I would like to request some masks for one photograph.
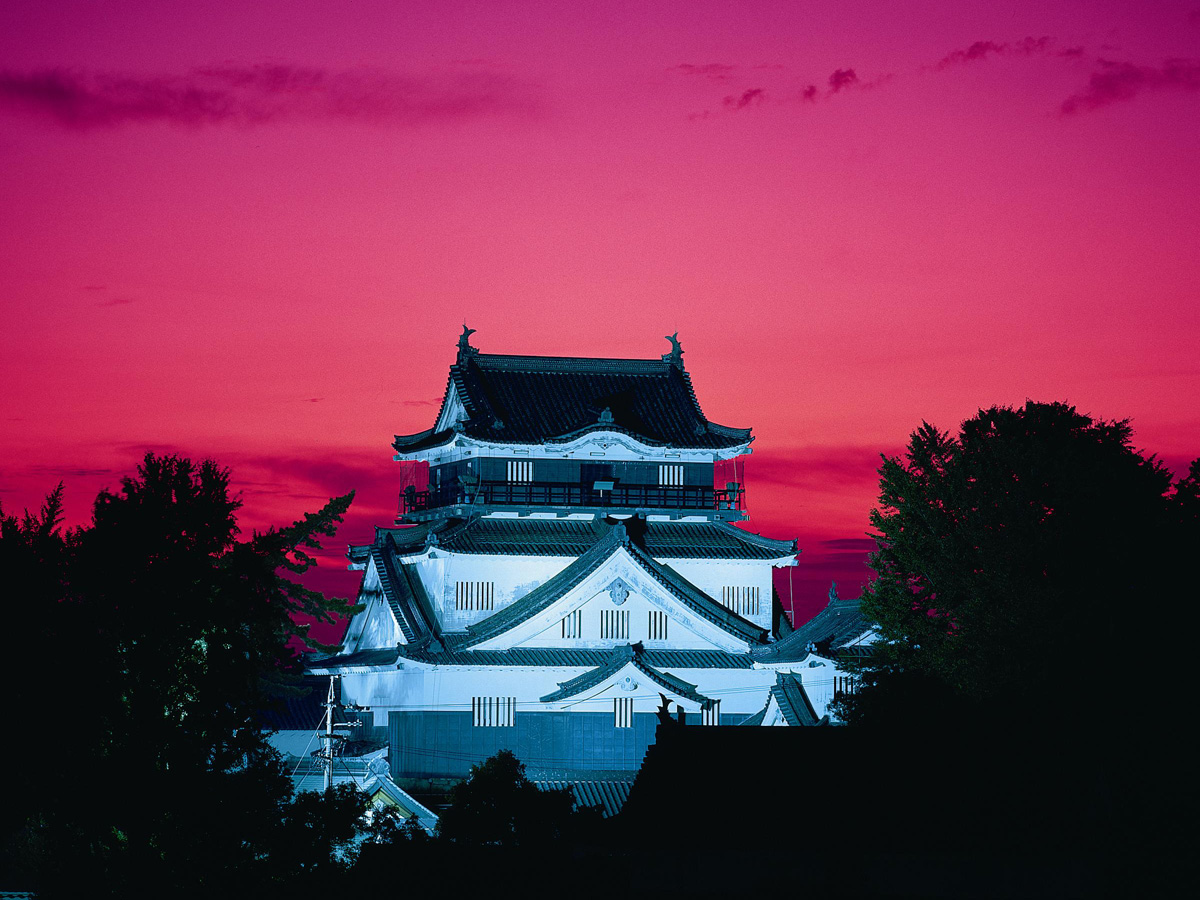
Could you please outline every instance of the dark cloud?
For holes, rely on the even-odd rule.
[[[322,401],[326,398],[320,397],[314,398],[304,398],[303,402],[312,403],[317,403]]]
[[[831,74],[828,81],[830,93],[836,93],[844,89],[852,86],[858,83],[859,79],[857,75],[853,69],[838,69]]]
[[[409,125],[466,120],[492,114],[532,111],[535,101],[511,79],[484,72],[434,77],[407,77],[367,69],[338,71],[282,65],[202,67],[181,75],[146,76],[82,71],[58,68],[27,72],[0,69],[0,108],[49,117],[65,127],[84,129],[159,122],[193,127],[228,124],[252,126],[282,121],[307,120],[362,122],[383,125]]]
[[[801,91],[800,97],[802,101],[809,102],[816,102],[818,95],[818,90],[815,85],[809,84]]]
[[[438,398],[422,400],[408,400],[400,401],[401,405],[411,407],[422,407],[439,406],[443,398],[439,397]]]
[[[1094,110],[1116,103],[1129,101],[1145,91],[1173,91],[1194,92],[1200,89],[1200,61],[1188,59],[1167,60],[1158,68],[1099,59],[1097,70],[1093,72],[1086,87],[1062,102],[1061,111],[1064,116]]]
[[[760,88],[746,89],[740,96],[728,96],[723,99],[723,104],[726,108],[734,110],[741,110],[753,105],[756,106],[761,104],[765,98],[765,91]]]
[[[698,65],[683,63],[672,67],[667,71],[688,76],[696,76],[718,81],[728,81],[736,69],[733,65],[718,63],[711,63]]]
[[[942,70],[954,66],[976,62],[997,55],[1018,55],[1025,56],[1048,52],[1052,43],[1048,35],[1038,38],[1027,37],[1014,43],[999,43],[988,40],[975,42],[965,49],[955,50],[944,57],[934,66],[934,70]],[[1064,51],[1064,55],[1074,55],[1075,51]]]
[[[60,466],[35,464],[25,467],[28,473],[40,479],[52,478],[56,480],[106,478],[119,474],[110,468],[71,466]]]

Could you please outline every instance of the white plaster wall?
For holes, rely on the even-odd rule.
[[[435,551],[437,557],[416,564],[423,584],[437,612],[443,630],[449,632],[464,631],[467,626],[484,620],[522,597],[565,568],[574,558],[537,556],[496,556],[453,554]],[[455,584],[459,582],[494,582],[494,608],[490,610],[455,610]]]
[[[713,641],[692,630],[660,605],[653,602],[633,585],[626,581],[632,589],[626,599],[619,605],[614,602],[608,590],[609,581],[595,589],[585,591],[587,598],[582,605],[572,604],[571,609],[580,609],[582,630],[578,638],[562,638],[561,618],[539,633],[521,642],[520,646],[535,647],[559,647],[605,649],[641,642],[649,649],[713,649]],[[629,617],[628,637],[602,637],[602,612],[627,612]],[[650,639],[649,634],[649,615],[651,611],[668,613],[667,639]]]
[[[759,615],[742,616],[765,630],[769,630],[771,626],[772,600],[772,567],[768,561],[672,559],[664,558],[657,560],[673,569],[717,602],[721,603],[723,587],[759,587]]]

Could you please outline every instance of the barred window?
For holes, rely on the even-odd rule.
[[[456,581],[455,586],[455,610],[484,610],[489,611],[494,609],[494,582],[470,581]]]
[[[710,701],[701,707],[702,725],[720,725],[720,700]]]
[[[841,694],[853,694],[856,690],[856,686],[854,680],[851,676],[837,675],[834,678],[834,692],[835,696]]]
[[[515,697],[472,697],[472,711],[473,725],[477,727],[513,727],[515,723],[515,710],[516,702]]]
[[[659,486],[682,486],[684,483],[684,466],[681,464],[663,464],[659,466]]]
[[[629,636],[629,612],[625,610],[600,610],[600,638],[605,639],[618,639],[627,640]]]
[[[652,610],[648,612],[648,620],[647,639],[652,640],[665,640],[668,636],[668,617],[665,612]]]
[[[582,610],[575,610],[561,620],[561,637],[566,638],[582,638]]]
[[[740,616],[755,616],[760,614],[760,588],[756,586],[724,586],[722,590],[721,604]]]
[[[529,460],[511,460],[507,462],[507,481],[511,483],[528,483],[533,481],[533,461]]]
[[[633,726],[633,713],[634,701],[633,697],[623,698],[614,698],[614,726],[617,728],[629,728]]]

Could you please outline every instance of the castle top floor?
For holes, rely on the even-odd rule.
[[[675,336],[671,336],[672,351],[658,359],[627,359],[485,355],[469,344],[470,329],[465,327],[434,426],[422,432],[394,437],[395,460],[429,463],[428,489],[412,488],[402,502],[402,518],[412,521],[442,514],[445,507],[469,505],[532,511],[592,509],[722,518],[743,518],[741,484],[714,485],[714,463],[750,453],[751,429],[720,425],[705,418],[682,360],[683,352]]]

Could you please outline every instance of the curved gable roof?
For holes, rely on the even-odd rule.
[[[714,600],[670,567],[659,563],[633,542],[623,524],[618,522],[586,552],[560,572],[509,606],[479,623],[468,627],[466,635],[461,637],[446,635],[456,649],[463,649],[494,638],[543,611],[580,583],[622,547],[627,551],[634,562],[696,615],[750,645],[762,645],[766,639],[765,630],[737,615]]]
[[[627,665],[631,665],[662,689],[706,707],[712,703],[711,699],[699,693],[694,685],[667,673],[659,671],[646,663],[638,646],[626,645],[614,648],[605,664],[559,684],[559,690],[539,698],[543,702],[553,702],[569,698],[596,687],[615,675]]]

